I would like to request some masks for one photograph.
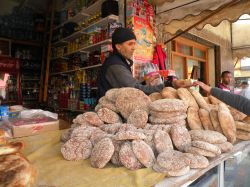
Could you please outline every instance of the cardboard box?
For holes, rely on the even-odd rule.
[[[55,130],[59,130],[59,120],[50,120],[46,122],[37,123],[25,124],[20,125],[16,125],[10,121],[4,123],[10,130],[11,128],[12,136],[15,137],[21,137],[35,135],[46,132]]]

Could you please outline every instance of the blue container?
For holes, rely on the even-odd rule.
[[[9,115],[8,107],[9,106],[0,106],[0,120],[8,119],[8,113]]]

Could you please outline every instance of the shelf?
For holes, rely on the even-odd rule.
[[[53,27],[53,31],[61,27],[67,23],[72,22],[73,22],[77,23],[83,20],[83,18],[88,17],[89,15],[85,13],[84,9],[82,10],[75,15],[74,17],[70,18],[64,22],[60,24],[54,28]]]
[[[83,31],[88,32],[86,31],[94,26],[97,27],[101,27],[105,26],[111,21],[118,21],[119,17],[115,15],[110,15],[106,17],[101,19],[101,20],[98,21],[93,23],[86,27],[82,29]]]
[[[65,41],[63,40],[65,39],[62,39],[56,42],[54,42],[51,44],[53,48],[54,47],[64,45],[65,45],[69,42]]]
[[[75,39],[76,38],[77,38],[84,34],[87,34],[87,30],[95,26],[98,27],[106,26],[111,20],[116,21],[118,21],[119,17],[115,15],[110,15],[106,17],[96,22],[95,22],[88,26],[84,28],[83,28],[80,30],[56,42],[52,43],[52,45],[53,47],[63,45],[68,43],[66,42],[69,42]]]
[[[96,47],[100,47],[101,45],[111,43],[112,42],[111,39],[108,39],[103,41],[90,45],[89,45],[78,50],[81,52],[89,52],[93,50],[93,49],[96,50]]]
[[[83,29],[80,30],[75,32],[68,36],[62,39],[65,40],[63,41],[69,42],[79,37],[84,34],[85,34],[87,33],[83,32]]]
[[[23,101],[37,101],[39,99],[37,98],[23,98]]]
[[[51,58],[51,60],[55,60],[62,59],[66,60],[69,59],[63,56],[59,56],[61,57],[55,57]]]
[[[29,41],[15,40],[11,40],[12,43],[18,44],[29,45],[31,46],[42,47],[43,45],[44,44],[38,41],[37,42],[35,41]]]
[[[40,79],[22,79],[22,81],[40,81]]]
[[[55,75],[66,74],[78,71],[89,69],[100,67],[102,64],[96,64],[98,65],[89,66],[77,69],[73,70],[66,71],[54,73],[51,73],[50,76]]]
[[[92,90],[97,90],[99,88],[97,87],[91,87]]]
[[[34,89],[38,90],[40,88],[36,87],[36,88],[29,87],[25,88],[22,88],[22,90],[29,90]]]

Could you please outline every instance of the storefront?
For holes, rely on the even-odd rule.
[[[250,149],[250,113],[226,105],[202,89],[194,86],[193,82],[198,80],[214,87],[220,80],[221,72],[227,70],[233,73],[241,54],[247,58],[248,41],[234,37],[242,29],[232,28],[232,24],[242,15],[250,12],[250,2],[246,0],[206,0],[200,1],[186,0],[182,1],[112,0],[90,0],[18,1],[0,1],[0,93],[2,104],[0,102],[0,162],[4,163],[0,169],[0,185],[13,185],[17,179],[19,186],[51,187],[118,186],[158,187],[177,186],[234,186],[248,184],[248,176],[238,175],[243,172],[249,174],[247,169]],[[136,38],[133,54],[133,68],[128,70],[132,80],[137,79],[136,86],[124,86],[111,88],[98,101],[98,89],[97,78],[104,62],[112,53],[112,35],[119,27],[126,27],[133,30]],[[115,54],[126,62],[126,68],[131,63],[120,50]],[[141,87],[158,89],[147,94]],[[6,177],[9,173],[15,173],[14,178]]]

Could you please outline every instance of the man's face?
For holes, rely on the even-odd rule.
[[[232,83],[233,77],[232,79],[232,74],[230,73],[226,73],[222,78],[222,83],[226,85],[230,85]]]
[[[129,40],[120,44],[116,44],[116,48],[121,55],[128,59],[132,59],[135,49],[136,41],[135,39],[131,39],[133,40]]]

